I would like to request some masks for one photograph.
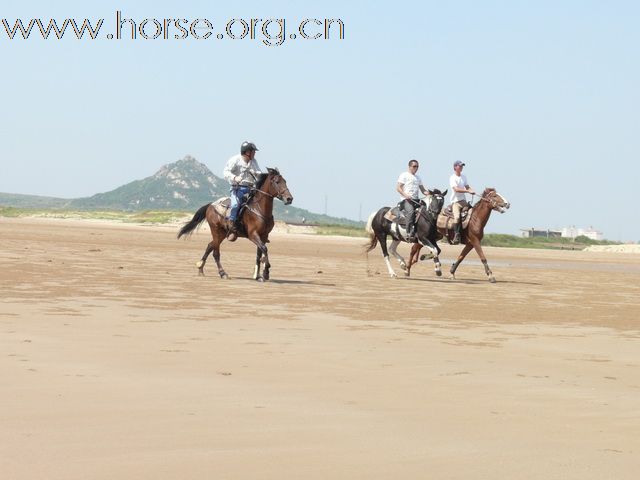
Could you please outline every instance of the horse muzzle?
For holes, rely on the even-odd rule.
[[[499,207],[499,212],[501,213],[505,213],[510,207],[510,203],[503,204],[505,205]]]
[[[285,205],[290,205],[293,201],[293,197],[289,196],[290,197],[285,197],[283,200]]]

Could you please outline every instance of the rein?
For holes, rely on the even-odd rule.
[[[252,208],[251,202],[248,202],[245,208],[247,209],[257,216],[264,220],[267,220],[265,216],[260,212]],[[260,189],[256,188],[255,188],[250,189],[254,192],[254,197],[252,198],[255,198],[255,194],[260,193],[264,195],[273,199],[274,198],[278,198],[278,195],[273,195]],[[257,201],[255,202],[258,206],[258,209],[261,210],[259,206],[259,203]]]

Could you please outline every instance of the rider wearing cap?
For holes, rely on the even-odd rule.
[[[408,171],[401,174],[398,178],[396,190],[402,197],[401,207],[405,212],[407,216],[407,233],[408,239],[410,242],[415,234],[415,209],[420,206],[420,201],[419,197],[421,192],[426,195],[430,194],[424,186],[421,179],[417,174],[419,165],[417,160],[413,159],[408,162]]]
[[[237,214],[246,196],[257,181],[259,175],[262,173],[255,159],[255,152],[259,150],[254,143],[248,142],[243,142],[240,150],[240,154],[232,156],[228,161],[224,169],[224,178],[231,184],[231,210],[228,218],[230,222],[229,231],[229,235],[233,234],[237,235]]]
[[[454,173],[450,176],[449,184],[452,191],[451,198],[452,206],[452,210],[454,217],[454,227],[455,235],[452,243],[457,245],[461,242],[462,226],[461,212],[464,206],[469,206],[465,193],[475,194],[475,192],[469,185],[466,176],[462,174],[462,170],[465,165],[462,161],[458,160],[453,163]]]

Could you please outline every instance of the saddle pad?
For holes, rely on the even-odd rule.
[[[231,205],[231,201],[230,197],[222,197],[214,202],[212,205],[215,211],[220,215],[227,218]]]
[[[437,227],[449,230],[454,228],[454,221],[453,217],[446,216],[443,212],[438,216],[437,223]],[[462,226],[463,229],[467,229],[473,208],[468,210],[467,215],[463,217]]]
[[[452,205],[450,204],[441,211],[441,214],[447,217],[453,218],[453,214]],[[463,207],[461,214],[463,218],[463,222],[466,216],[473,210],[473,207],[470,207],[466,206],[468,207]]]

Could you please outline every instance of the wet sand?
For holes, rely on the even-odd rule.
[[[636,479],[640,461],[640,260],[635,254],[485,248],[485,252],[498,282],[490,285],[474,252],[459,268],[455,282],[445,278],[458,247],[443,248],[444,278],[435,277],[431,261],[415,266],[411,278],[389,279],[379,250],[363,256],[363,239],[275,234],[270,245],[273,280],[263,285],[251,280],[256,249],[245,240],[223,244],[222,260],[231,280],[219,279],[212,258],[202,278],[194,267],[209,239],[205,228],[187,241],[175,240],[176,228],[120,225],[101,222],[0,218],[0,477],[10,479],[232,479],[418,479]]]

